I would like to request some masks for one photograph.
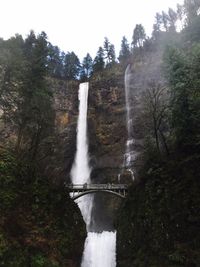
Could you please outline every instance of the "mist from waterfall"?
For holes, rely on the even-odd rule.
[[[85,245],[81,267],[116,267],[116,232],[112,232],[104,231],[101,233],[90,232],[91,215],[92,211],[93,203],[93,195],[90,194],[82,197],[77,200],[76,201],[81,211],[82,215],[87,227],[88,234],[85,243]],[[77,148],[74,162],[70,173],[72,182],[74,184],[78,184],[91,183],[90,177],[91,169],[89,165],[88,147],[87,136],[87,117],[88,101],[88,97],[89,83],[82,83],[79,87],[79,113],[77,127]]]

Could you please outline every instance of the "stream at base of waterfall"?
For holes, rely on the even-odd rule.
[[[85,244],[82,260],[81,267],[116,267],[116,232],[112,232],[104,231],[100,233],[90,232],[91,215],[93,206],[93,195],[88,195],[83,197],[82,197],[76,201],[81,211],[84,220],[86,224],[88,234],[86,239]],[[82,83],[79,87],[79,113],[77,127],[77,144],[75,158],[71,171],[71,179],[73,184],[78,184],[91,183],[90,176],[91,170],[89,164],[88,148],[87,133],[87,117],[88,101],[88,97],[89,83]]]

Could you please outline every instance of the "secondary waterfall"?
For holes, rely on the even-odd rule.
[[[81,211],[82,215],[87,227],[88,234],[85,242],[85,246],[83,256],[81,267],[116,267],[116,232],[112,232],[104,231],[101,233],[90,232],[91,215],[92,211],[93,203],[93,195],[87,195],[80,198],[77,202]],[[74,162],[71,171],[71,179],[73,184],[78,184],[91,183],[90,176],[91,170],[89,166],[88,146],[87,137],[87,117],[88,99],[88,95],[89,83],[82,83],[79,87],[79,114],[77,128],[77,148]]]
[[[127,128],[128,138],[126,142],[126,150],[125,150],[123,166],[125,168],[132,174],[132,178],[134,178],[133,172],[132,168],[131,168],[136,157],[136,153],[134,151],[133,146],[135,142],[134,138],[133,137],[133,122],[131,114],[131,101],[130,88],[131,90],[130,82],[131,74],[130,65],[128,65],[125,72],[125,91],[126,109],[126,122]]]

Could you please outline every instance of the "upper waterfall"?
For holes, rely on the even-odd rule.
[[[71,179],[74,184],[79,184],[90,183],[90,177],[91,169],[89,165],[88,145],[87,136],[87,119],[88,101],[88,97],[89,83],[81,83],[79,87],[79,113],[77,127],[77,146],[75,158],[71,171],[70,176],[71,174]],[[91,220],[91,215],[93,203],[92,199],[94,199],[92,195],[89,196],[87,195],[78,200],[77,201],[87,227],[89,228]]]
[[[89,83],[81,83],[79,87],[79,114],[77,128],[77,149],[75,157],[75,160],[71,170],[71,174],[72,182],[76,184],[79,183],[79,184],[88,183],[90,182],[90,177],[91,169],[89,166],[88,148],[87,135],[87,119],[88,99],[88,95]]]

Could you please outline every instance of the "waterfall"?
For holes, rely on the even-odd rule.
[[[116,267],[116,232],[112,232],[104,231],[101,233],[90,232],[91,215],[92,211],[93,203],[93,195],[87,195],[78,199],[77,203],[81,211],[82,215],[87,227],[88,234],[85,243],[85,245],[81,267]],[[87,117],[88,99],[88,95],[89,83],[82,83],[79,87],[79,113],[77,127],[77,148],[74,162],[71,171],[71,179],[73,184],[78,184],[91,183],[90,176],[91,170],[89,164],[88,148],[87,135]]]
[[[116,256],[115,252],[116,248],[116,232],[109,232],[105,231],[101,233],[88,233],[88,235],[85,244],[85,248],[83,256],[82,265],[82,267],[89,267],[87,266],[94,267],[115,267],[116,265]]]
[[[79,89],[79,113],[77,127],[77,148],[74,162],[71,171],[71,179],[74,184],[79,184],[90,183],[90,176],[91,170],[89,166],[88,148],[87,137],[87,115],[88,99],[88,95],[89,83],[81,83]],[[92,201],[93,195],[87,195],[77,200],[78,205],[80,209],[84,220],[88,229],[91,221]]]
[[[88,90],[89,86],[88,83],[81,83],[79,89],[79,112],[77,128],[77,149],[73,166],[72,165],[71,175],[73,183],[81,183],[90,182],[90,176],[91,170],[89,166],[88,152],[87,135],[87,117],[88,95]]]
[[[132,169],[133,163],[136,158],[136,153],[133,148],[134,144],[135,144],[135,140],[133,137],[133,121],[131,111],[131,95],[130,93],[131,85],[130,81],[131,77],[131,72],[130,65],[128,65],[125,72],[125,91],[126,111],[126,122],[127,128],[128,138],[126,142],[126,148],[124,156],[123,168],[124,168],[131,173],[133,180],[134,178],[134,173]]]

